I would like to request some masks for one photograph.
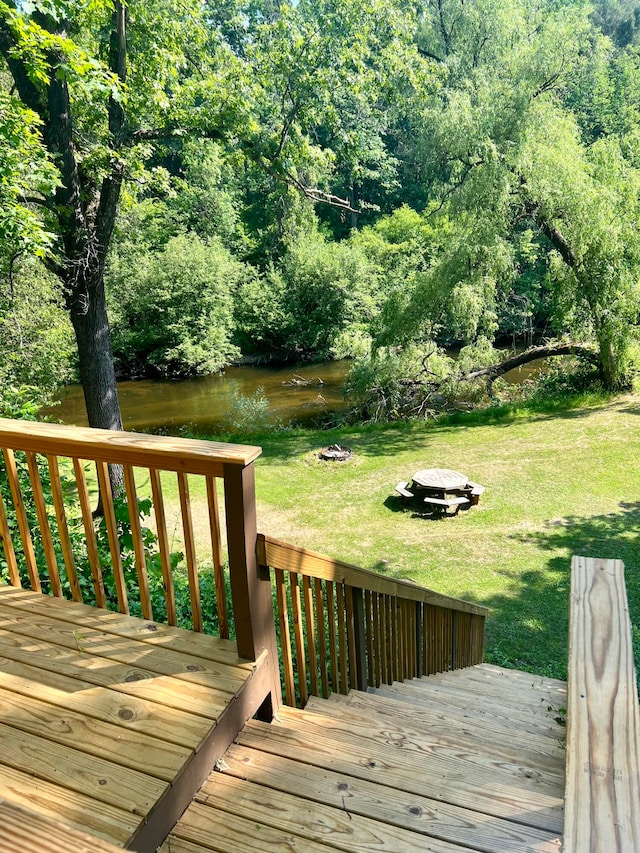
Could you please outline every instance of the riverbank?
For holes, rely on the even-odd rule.
[[[616,557],[625,561],[631,614],[636,631],[640,631],[640,395],[628,395],[614,399],[584,401],[581,406],[565,404],[550,412],[517,412],[512,410],[460,417],[457,426],[449,422],[429,426],[413,423],[265,436],[256,474],[260,530],[274,536],[392,576],[406,577],[444,593],[477,601],[491,608],[487,629],[487,660],[559,677],[565,677],[570,555]],[[394,485],[419,469],[433,466],[454,468],[487,487],[478,506],[455,517],[436,521],[416,516],[395,497]],[[316,451],[333,442],[351,446],[355,456],[347,463],[320,462]]]

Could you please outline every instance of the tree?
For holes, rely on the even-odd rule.
[[[45,263],[60,279],[78,347],[78,364],[91,426],[121,428],[103,277],[124,181],[139,176],[155,142],[193,134],[232,143],[275,180],[294,186],[314,201],[327,201],[350,210],[350,202],[336,197],[326,187],[334,159],[332,140],[318,141],[310,136],[319,126],[332,127],[334,139],[341,139],[335,96],[349,86],[358,93],[357,77],[369,69],[377,69],[357,98],[366,98],[380,74],[380,57],[395,58],[394,43],[407,45],[404,16],[386,1],[320,4],[315,18],[308,12],[314,6],[251,3],[247,10],[232,2],[221,12],[195,0],[107,0],[35,0],[27,5],[11,0],[0,3],[0,50],[21,104],[34,124],[39,123],[43,148],[60,174],[52,199],[42,185],[29,201],[38,206],[47,229],[58,238]]]

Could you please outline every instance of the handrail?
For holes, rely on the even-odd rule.
[[[258,534],[258,560],[261,567],[274,569],[279,633],[286,704],[304,706],[309,695],[328,697],[330,691],[346,694],[350,688],[360,689],[479,663],[483,660],[485,607],[443,595],[404,580],[394,579]]]
[[[279,704],[279,677],[275,667],[277,651],[269,580],[258,573],[255,549],[256,537],[254,463],[262,451],[258,447],[13,420],[0,419],[0,555],[4,553],[7,579],[13,586],[21,586],[128,613],[133,604],[143,618],[177,624],[177,582],[188,586],[188,601],[183,603],[195,631],[202,631],[207,613],[203,613],[201,590],[203,575],[199,568],[205,559],[213,570],[211,599],[217,618],[210,618],[210,628],[226,639],[234,629],[239,656],[256,661],[265,648],[270,651],[274,705]],[[121,504],[113,499],[109,474],[110,464],[123,465],[124,493]],[[105,519],[98,536],[91,505],[91,490],[99,485]],[[169,525],[167,515],[167,478],[174,477],[176,520]],[[207,555],[201,553],[194,521],[197,508],[208,539]],[[226,559],[217,484],[223,484],[226,530]],[[141,524],[140,497],[147,501],[153,513],[146,529]],[[175,570],[177,549],[184,553],[185,569],[179,579]],[[233,614],[227,612],[227,588],[231,593]],[[150,581],[155,581],[155,598],[151,595]],[[196,489],[201,497],[200,506],[194,496]]]
[[[623,563],[617,560],[600,560],[575,556],[572,561],[568,677],[566,790],[563,853],[605,853],[640,850],[640,716]]]

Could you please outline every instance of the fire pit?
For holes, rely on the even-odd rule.
[[[352,452],[350,448],[341,446],[336,444],[323,448],[318,454],[320,459],[331,461],[336,461],[340,462],[348,460],[352,457]]]

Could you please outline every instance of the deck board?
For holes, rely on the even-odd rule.
[[[165,626],[6,586],[0,585],[0,798],[49,818],[56,818],[119,846],[128,845],[150,818],[165,810],[177,783],[181,787],[195,756],[206,742],[209,751],[217,724],[251,677],[256,665],[238,658],[234,643]]]
[[[247,723],[176,826],[161,853],[230,853],[263,850],[269,853],[337,850],[353,853],[414,851],[499,853],[560,853],[564,818],[564,728],[556,722],[548,708],[548,690],[560,698],[564,684],[541,684],[519,674],[512,682],[504,673],[489,672],[491,701],[485,701],[470,718],[464,716],[478,698],[477,683],[486,676],[480,671],[469,679],[440,677],[394,688],[393,697],[352,691],[347,697],[312,698],[304,710],[281,708],[272,725],[253,720]],[[518,735],[527,733],[522,746]]]

